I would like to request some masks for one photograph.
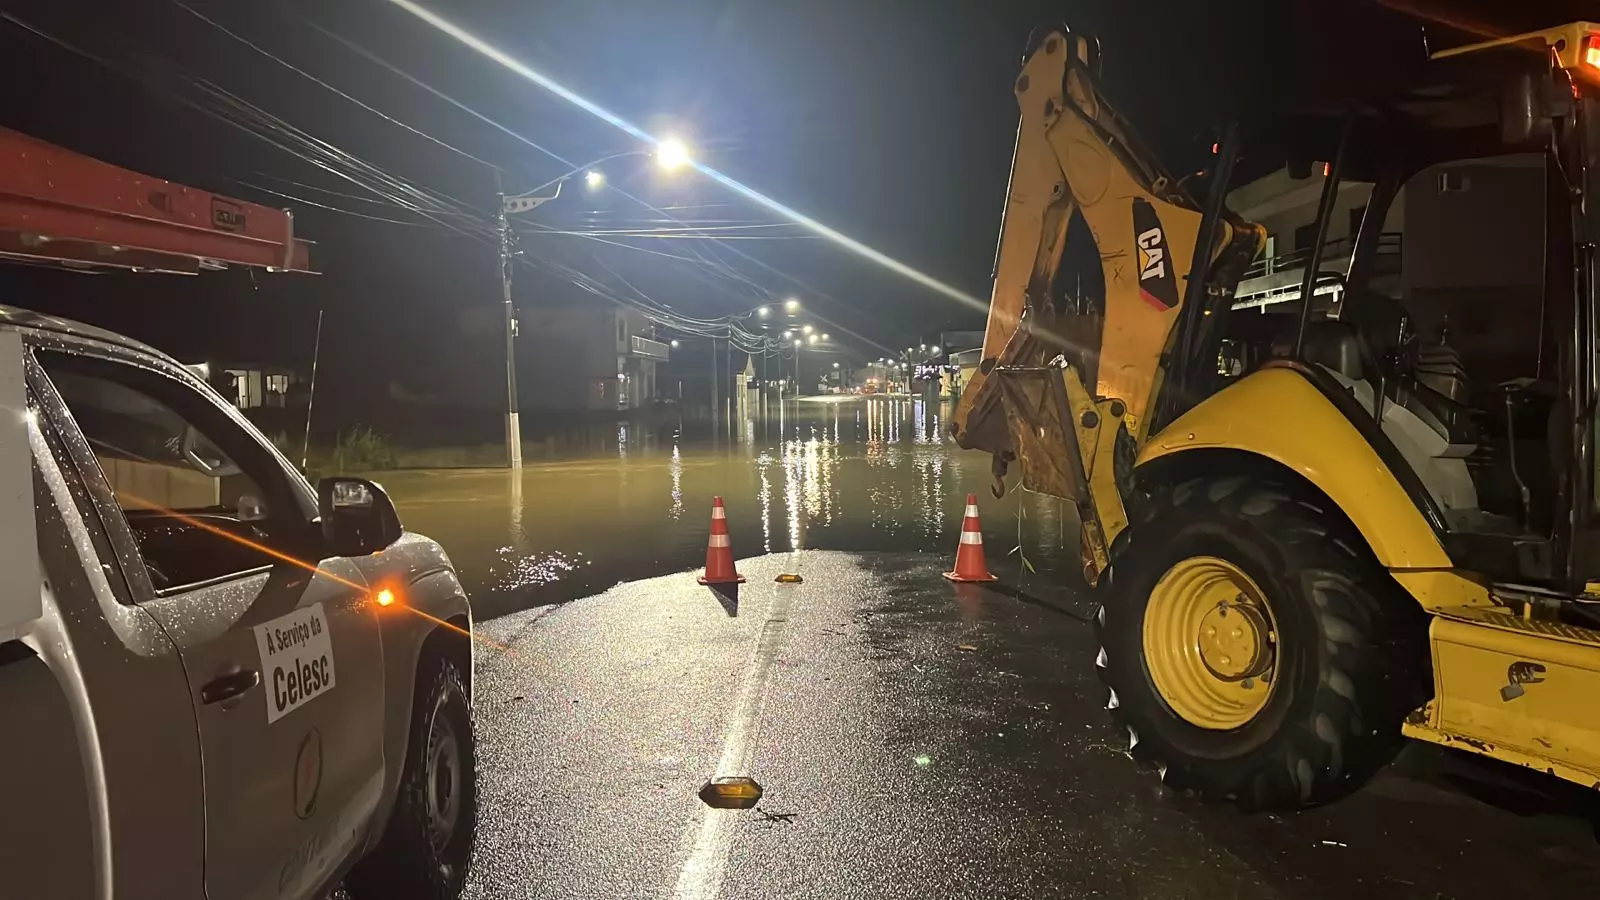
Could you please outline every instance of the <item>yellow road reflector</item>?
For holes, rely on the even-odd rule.
[[[792,573],[785,573],[778,575],[775,579],[775,583],[796,584],[803,583],[804,579],[801,575]]]
[[[763,794],[763,787],[752,778],[747,776],[714,777],[699,790],[698,795],[708,806],[718,809],[751,809],[760,801]]]

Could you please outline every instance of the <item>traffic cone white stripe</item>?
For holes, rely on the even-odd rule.
[[[712,519],[726,519],[726,515],[724,507],[720,506],[714,506],[712,512]]]
[[[978,508],[975,504],[973,505],[967,505],[965,511],[965,518],[970,519],[976,518],[979,515]]]
[[[963,531],[960,536],[960,543],[965,544],[974,544],[981,545],[983,542],[981,532]]]
[[[729,535],[725,534],[712,534],[709,536],[708,547],[719,548],[731,547]]]

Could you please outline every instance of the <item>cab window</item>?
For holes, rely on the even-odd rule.
[[[305,523],[291,485],[273,457],[198,390],[178,380],[143,367],[88,356],[42,351],[37,357],[92,452],[99,471],[126,520],[155,590],[163,592],[256,570],[273,562],[271,551]]]

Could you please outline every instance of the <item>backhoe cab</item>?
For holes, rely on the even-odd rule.
[[[1594,253],[1600,234],[1600,25],[1576,24],[1435,54],[1418,81],[1307,113],[1277,132],[1291,137],[1291,167],[1322,181],[1313,242],[1290,303],[1241,303],[1235,292],[1266,234],[1225,207],[1237,136],[1224,136],[1203,198],[1193,198],[1147,154],[1097,90],[1091,41],[1057,28],[1032,39],[1015,90],[1021,114],[982,360],[952,424],[959,444],[992,452],[998,489],[1013,463],[1027,487],[1072,501],[1079,512],[1085,578],[1100,590],[1098,669],[1134,754],[1175,785],[1255,809],[1310,805],[1350,791],[1388,759],[1402,734],[1536,768],[1585,785],[1600,786],[1600,597],[1585,592],[1600,568],[1594,480],[1597,273]],[[1526,291],[1509,291],[1462,254],[1494,254],[1470,221],[1407,213],[1405,274],[1381,264],[1385,221],[1401,195],[1433,190],[1440,170],[1468,163],[1514,172],[1494,226],[1543,237]],[[1359,184],[1369,194],[1349,251],[1335,262],[1327,238],[1341,188]]]

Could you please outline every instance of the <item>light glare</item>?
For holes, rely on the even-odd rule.
[[[973,295],[947,284],[815,220],[710,167],[690,160],[685,147],[683,154],[683,162],[757,204],[833,241],[840,246],[888,269],[979,311],[987,313],[989,304]],[[665,156],[668,149],[665,144],[637,126],[558,83],[414,0],[389,0],[394,4],[493,61],[636,138],[657,145],[658,157]]]
[[[667,171],[674,171],[692,163],[687,147],[683,142],[675,138],[667,138],[657,142],[656,156],[658,164]]]

